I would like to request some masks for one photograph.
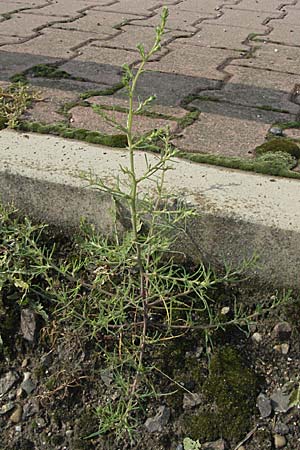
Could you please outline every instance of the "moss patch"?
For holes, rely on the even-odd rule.
[[[300,158],[300,149],[298,145],[294,142],[288,139],[284,138],[274,138],[270,140],[257,147],[256,146],[255,153],[257,155],[262,155],[267,153],[284,152],[289,154],[294,157],[298,159]]]
[[[179,151],[179,156],[194,162],[210,164],[229,168],[242,170],[265,174],[269,175],[287,177],[291,178],[300,179],[300,173],[291,171],[286,168],[286,163],[282,164],[274,163],[276,164],[270,164],[270,162],[262,159],[257,158],[249,159],[245,159],[237,157],[226,157],[218,155],[205,154],[197,153],[190,153]]]
[[[94,144],[99,144],[117,148],[125,148],[127,145],[127,138],[125,134],[106,135],[95,131],[91,131],[83,129],[78,129],[69,127],[64,124],[53,124],[47,125],[35,122],[28,122],[24,121],[19,124],[18,129],[29,132],[37,132],[43,134],[52,134],[60,136],[66,138],[79,140]]]
[[[238,354],[237,351],[230,347],[224,347],[216,352],[216,354],[212,357],[209,376],[203,387],[202,391],[205,396],[210,407],[204,412],[202,406],[195,415],[189,415],[184,418],[184,424],[186,433],[192,438],[201,442],[209,440],[213,440],[222,437],[232,443],[237,441],[246,434],[251,426],[251,417],[254,411],[258,385],[258,381],[256,376],[252,370],[246,366]]]

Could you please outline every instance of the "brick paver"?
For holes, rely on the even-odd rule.
[[[129,64],[135,71],[141,59],[136,47],[141,41],[148,50],[152,44],[163,3],[169,7],[169,18],[160,53],[153,57],[137,86],[137,97],[142,100],[155,93],[157,99],[150,109],[155,115],[140,115],[135,126],[138,134],[167,124],[174,135],[174,144],[184,150],[226,156],[253,158],[254,147],[263,143],[271,126],[281,122],[290,123],[300,120],[300,0],[70,0],[1,0],[0,5],[0,83],[6,83],[15,75],[22,75],[41,91],[42,99],[26,112],[25,120],[52,124],[62,122],[71,127],[79,127],[111,134],[118,133],[92,110],[91,103],[119,109],[113,113],[125,124],[126,116],[122,109],[127,106],[126,93],[121,83],[123,63]],[[299,139],[299,131],[294,127],[285,131],[289,137]],[[201,115],[193,121],[183,119],[197,109]],[[48,66],[39,72],[34,69],[37,65]]]

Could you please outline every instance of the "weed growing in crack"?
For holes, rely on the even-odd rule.
[[[25,111],[33,100],[39,100],[39,95],[27,86],[21,83],[12,84],[6,88],[0,87],[0,129],[5,128],[3,127],[15,128],[18,126],[20,118]]]

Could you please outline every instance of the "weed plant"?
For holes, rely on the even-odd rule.
[[[108,370],[113,383],[113,399],[106,403],[101,401],[95,412],[99,419],[99,427],[90,438],[111,433],[118,439],[134,439],[135,432],[141,424],[145,402],[161,394],[152,381],[158,374],[164,377],[162,370],[156,366],[155,353],[168,346],[169,342],[197,333],[207,350],[213,346],[213,339],[216,332],[234,326],[247,330],[247,326],[259,315],[277,308],[283,301],[277,298],[266,308],[259,304],[251,313],[234,302],[225,311],[212,294],[217,287],[224,283],[237,282],[246,266],[234,271],[228,269],[221,278],[204,265],[194,268],[181,263],[186,260],[185,255],[176,252],[176,239],[182,239],[187,223],[197,212],[183,201],[165,190],[165,174],[170,170],[176,153],[169,144],[169,131],[160,129],[142,137],[133,134],[134,119],[153,101],[153,97],[140,101],[136,108],[136,91],[138,80],[143,73],[147,62],[160,48],[168,13],[164,8],[152,48],[147,53],[143,45],[137,45],[142,62],[135,71],[125,64],[123,82],[128,94],[129,104],[126,126],[120,124],[103,111],[97,109],[103,116],[127,137],[128,165],[120,168],[121,173],[109,187],[103,180],[93,179],[94,187],[112,196],[115,214],[116,229],[114,234],[108,238],[101,236],[89,225],[83,224],[80,236],[69,250],[61,253],[55,246],[45,246],[44,229],[33,225],[27,220],[19,227],[11,213],[1,210],[2,236],[0,267],[0,287],[6,306],[12,294],[21,307],[29,306],[47,318],[44,309],[51,310],[52,321],[72,333],[80,335],[82,341],[88,342],[97,348],[102,367]],[[136,152],[143,149],[160,151],[153,158],[144,153],[145,171],[139,175],[136,166]],[[122,233],[118,232],[117,219],[120,205],[129,225]],[[184,388],[174,381],[175,390]]]
[[[5,128],[3,127],[15,128],[18,126],[20,118],[24,112],[28,107],[33,100],[39,100],[39,95],[27,86],[21,83],[15,83],[10,85],[6,88],[4,87],[0,87],[0,129]]]

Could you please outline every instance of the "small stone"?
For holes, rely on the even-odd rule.
[[[221,310],[221,315],[227,315],[230,311],[230,307],[223,307]]]
[[[266,418],[270,416],[272,412],[272,406],[271,401],[265,394],[261,393],[260,393],[257,398],[257,402],[256,404],[259,410],[260,414],[262,418]]]
[[[22,429],[21,425],[16,425],[15,428],[16,433],[17,432],[21,432],[22,430]]]
[[[276,136],[282,136],[284,135],[282,129],[279,127],[271,127],[269,131],[272,134]]]
[[[238,450],[246,450],[246,449],[243,445],[239,447]]]
[[[184,450],[184,448],[182,444],[179,444],[176,448],[175,450]]]
[[[65,431],[67,432],[65,433],[67,438],[68,438],[68,439],[72,437],[73,433],[73,430],[70,429]]]
[[[202,399],[201,395],[196,393],[185,393],[183,399],[183,408],[186,409],[191,408],[200,404]]]
[[[272,332],[272,334],[273,338],[277,339],[280,341],[285,341],[289,339],[291,335],[292,329],[289,323],[287,322],[281,322],[277,324],[276,324]]]
[[[113,381],[114,377],[113,373],[111,370],[107,369],[104,369],[100,374],[101,379],[106,386],[109,387]]]
[[[12,387],[19,377],[18,376],[15,372],[11,371],[8,371],[0,380],[0,396],[2,396],[8,392]]]
[[[34,311],[28,308],[26,309],[22,309],[21,312],[21,331],[24,339],[25,339],[30,342],[33,342],[35,338],[36,326],[36,315]]]
[[[221,439],[217,441],[204,443],[201,447],[201,449],[206,450],[225,450],[226,446],[225,441],[222,439]]]
[[[289,351],[290,346],[289,345],[288,343],[284,343],[282,344],[281,345],[281,352],[283,355],[287,355]]]
[[[275,434],[274,437],[274,443],[275,449],[282,448],[286,445],[287,442],[285,437],[281,435],[277,434]]]
[[[261,343],[263,339],[261,334],[257,332],[255,332],[252,336],[251,338],[253,342],[257,343],[257,344]]]
[[[10,421],[17,424],[18,423],[21,421],[22,417],[22,407],[21,405],[17,405],[15,410],[10,417]]]
[[[28,364],[29,361],[28,358],[25,358],[22,362],[21,366],[22,368],[26,368]]]
[[[290,402],[290,394],[284,392],[280,390],[276,390],[271,396],[271,401],[274,411],[284,413],[291,409]]]
[[[28,395],[33,392],[36,387],[36,383],[34,383],[30,377],[31,377],[31,373],[29,372],[25,372],[24,375],[24,379],[22,383],[21,382],[21,387],[26,393]]]
[[[290,430],[289,429],[288,425],[285,424],[281,422],[277,422],[274,428],[274,431],[278,434],[283,435],[281,436],[288,434]]]
[[[160,406],[158,409],[158,413],[153,417],[147,419],[145,423],[145,427],[146,427],[148,432],[152,433],[153,432],[161,432],[163,428],[167,423],[170,417],[170,409],[164,406]]]
[[[13,402],[8,402],[8,403],[3,405],[0,410],[0,415],[3,415],[10,411],[15,407],[15,403]]]
[[[36,423],[39,429],[40,428],[44,428],[46,425],[46,421],[42,418],[38,418],[36,421]]]

